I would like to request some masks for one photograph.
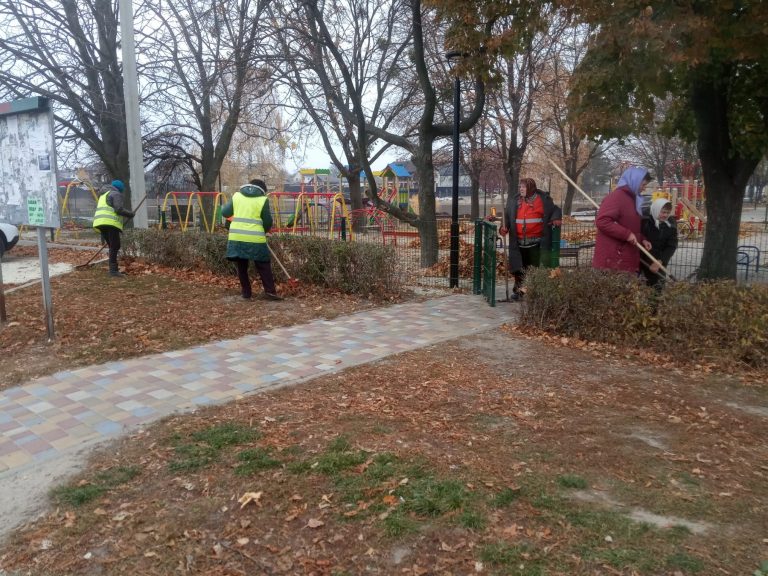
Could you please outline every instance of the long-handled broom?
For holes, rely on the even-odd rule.
[[[510,298],[509,281],[509,257],[505,235],[500,235],[502,242],[504,262],[505,282],[505,298],[500,302],[513,302],[518,300]],[[505,195],[502,191],[502,228],[506,229],[506,208]]]
[[[299,282],[296,278],[292,277],[286,268],[270,246],[267,243],[267,247],[272,257],[278,264],[281,269],[287,278],[288,285],[291,289],[298,288]]]

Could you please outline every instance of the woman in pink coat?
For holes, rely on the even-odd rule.
[[[640,252],[637,245],[639,241],[648,249],[652,248],[650,244],[641,234],[642,211],[642,191],[653,178],[645,168],[631,167],[624,171],[616,187],[601,203],[596,220],[597,233],[595,250],[592,264],[594,268],[614,270],[634,273],[638,273],[640,264]]]

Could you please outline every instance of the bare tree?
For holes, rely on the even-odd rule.
[[[606,151],[609,146],[589,141],[584,130],[570,120],[567,102],[570,89],[570,79],[574,70],[587,52],[587,29],[581,25],[561,31],[557,54],[551,61],[552,89],[549,94],[549,129],[547,133],[549,148],[562,166],[563,170],[570,179],[576,182],[593,158]],[[565,215],[571,214],[576,188],[567,181],[566,193],[562,209]]]
[[[352,92],[344,90],[343,73],[333,53],[318,40],[318,25],[307,18],[307,10],[300,10],[302,2],[273,5],[272,16],[282,53],[280,77],[298,102],[295,109],[299,115],[308,116],[334,165],[348,182],[353,210],[362,207],[360,173],[364,169],[363,157],[371,163],[389,147],[388,142],[373,150],[378,137],[366,132],[366,142],[357,143],[358,133],[350,113],[343,112],[352,108],[350,98],[359,95],[367,122],[376,125],[389,126],[402,112],[410,99],[406,96],[395,100],[391,98],[392,82],[401,77],[405,59],[403,54],[409,45],[409,30],[398,25],[403,7],[403,0],[383,2],[372,0],[342,0],[333,4],[332,15],[326,5],[321,3],[317,12],[309,12],[312,18],[324,17],[328,35],[335,39],[343,39],[338,53],[351,80]],[[336,96],[344,103],[341,109],[336,103]],[[398,207],[384,206],[390,212]]]
[[[372,185],[373,198],[381,208],[414,226],[419,232],[421,243],[421,266],[429,266],[437,262],[438,248],[434,178],[433,145],[436,139],[451,136],[452,124],[436,122],[439,100],[430,72],[443,59],[441,54],[430,53],[425,36],[425,24],[432,24],[431,12],[422,6],[421,0],[407,0],[404,5],[408,10],[400,16],[408,18],[412,40],[406,52],[413,70],[418,93],[414,102],[419,104],[418,111],[414,108],[405,116],[416,120],[408,124],[405,119],[400,125],[402,129],[397,133],[388,127],[370,123],[365,112],[365,95],[356,92],[353,71],[347,66],[343,56],[344,42],[333,35],[327,24],[323,9],[326,3],[315,0],[304,0],[303,5],[314,39],[333,57],[340,75],[337,85],[329,75],[320,75],[325,92],[332,95],[333,104],[355,125],[357,146],[369,184],[375,182],[364,147],[370,135],[408,151],[417,170],[419,210],[417,217],[381,201]],[[475,96],[474,107],[470,114],[461,121],[460,130],[465,131],[475,124],[481,115],[485,100],[484,82],[478,77],[475,82]]]
[[[648,168],[652,171],[659,186],[663,186],[664,182],[670,180],[679,182],[685,179],[692,179],[696,177],[696,165],[698,161],[694,144],[684,141],[681,137],[674,135],[666,128],[670,118],[671,100],[657,100],[653,120],[640,135],[632,135],[625,139],[624,143],[615,149],[613,155],[619,159],[642,165]]]
[[[255,107],[270,103],[265,97],[270,91],[271,69],[258,59],[264,39],[259,21],[270,0],[222,0],[213,4],[203,0],[176,0],[172,2],[148,0],[146,13],[150,19],[144,27],[144,39],[151,68],[144,77],[152,86],[152,98],[149,104],[154,125],[148,132],[148,155],[154,159],[173,159],[188,166],[199,189],[207,191],[214,190],[221,167],[228,153],[234,134],[243,121],[264,117]]]
[[[553,89],[554,80],[548,70],[557,49],[560,35],[565,26],[563,19],[545,9],[539,22],[532,22],[528,32],[521,35],[517,45],[512,44],[509,51],[499,54],[494,63],[499,82],[489,94],[489,110],[495,130],[494,139],[504,164],[508,198],[514,197],[517,193],[523,163],[530,146],[540,140],[546,127],[547,113],[541,105],[544,94]],[[507,17],[499,20],[497,26],[500,30],[509,29],[519,24],[515,18]],[[554,23],[546,26],[550,20]],[[537,25],[543,27],[537,30]]]
[[[75,0],[16,0],[0,3],[0,26],[3,30],[0,40],[0,90],[5,97],[16,98],[38,95],[50,99],[53,106],[58,140],[75,145],[83,142],[95,153],[113,177],[129,182],[128,156],[122,71],[118,57],[118,31],[117,2],[112,0],[79,1]]]

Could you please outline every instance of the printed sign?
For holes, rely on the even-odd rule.
[[[45,214],[42,199],[33,197],[27,197],[27,208],[28,224],[32,226],[45,226]]]

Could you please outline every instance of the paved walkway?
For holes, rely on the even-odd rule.
[[[503,304],[491,309],[480,296],[452,295],[419,303],[409,303],[365,311],[327,321],[323,320],[177,351],[61,372],[0,393],[0,485],[10,477],[63,457],[176,412],[189,411],[201,406],[222,403],[250,394],[295,383],[402,352],[489,329],[513,318],[518,308],[515,304]]]

